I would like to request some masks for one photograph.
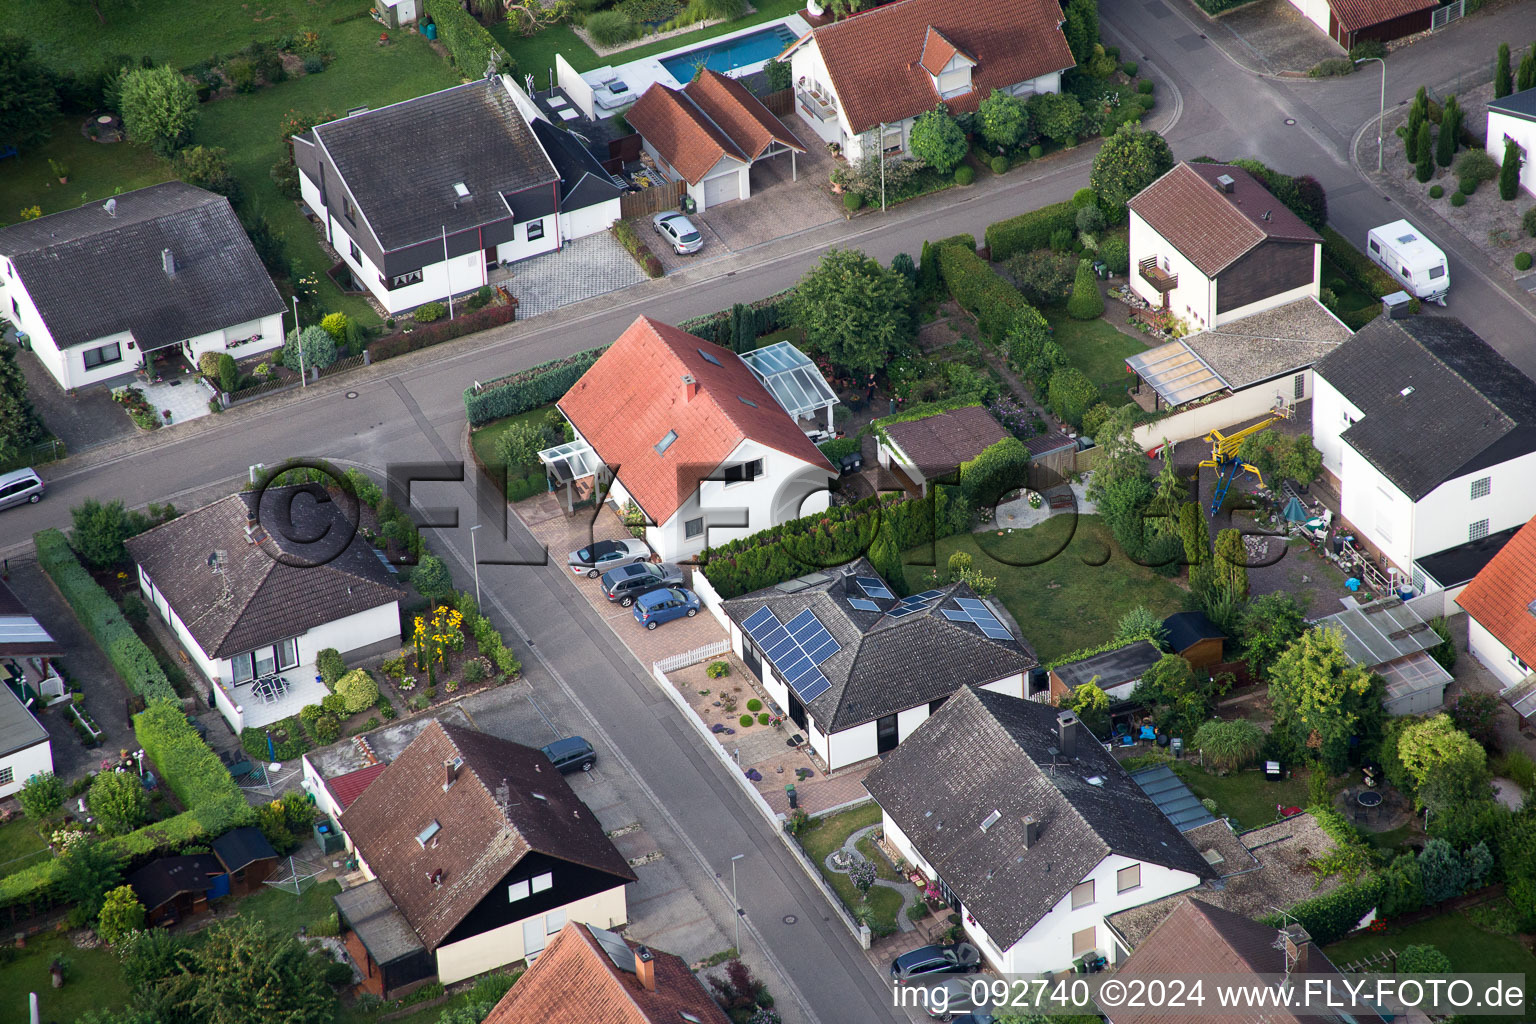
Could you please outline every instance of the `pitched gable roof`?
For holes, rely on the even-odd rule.
[[[493,736],[434,720],[342,814],[341,825],[429,951],[435,949],[527,853],[534,852],[611,874],[617,885],[636,878],[599,823],[540,751]],[[445,791],[445,763],[461,757],[457,781]],[[441,826],[427,846],[416,838],[434,820]],[[440,887],[430,876],[442,871]]]
[[[958,48],[938,30],[930,26],[925,37],[920,64],[931,75],[938,76],[954,57],[958,55],[971,65],[975,65],[975,59]]]
[[[742,441],[749,439],[834,474],[831,464],[768,392],[737,354],[666,324],[641,315],[556,404],[608,467],[615,467],[620,483],[655,522],[665,523]],[[697,393],[689,401],[681,377],[691,375],[697,383]],[[661,453],[655,447],[670,431],[677,438]]]
[[[622,193],[622,189],[602,167],[600,161],[569,131],[541,118],[532,122],[533,131],[560,175],[560,198],[562,211],[567,212],[615,199]]]
[[[727,1024],[728,1019],[681,957],[652,949],[655,988],[649,991],[641,984],[633,969],[619,966],[593,935],[595,931],[633,951],[639,944],[588,925],[570,922],[551,941],[528,970],[493,1008],[483,1024],[688,1024],[687,1014],[699,1024]]]
[[[1214,277],[1264,240],[1272,240],[1320,243],[1322,238],[1242,168],[1230,165],[1180,163],[1130,200],[1128,206],[1208,277]],[[1233,179],[1233,193],[1223,192],[1216,180],[1225,174]]]
[[[226,497],[132,538],[126,544],[130,556],[153,581],[202,650],[214,658],[225,658],[304,633],[311,628],[400,599],[405,589],[351,522],[341,500],[316,483],[297,486],[276,486]],[[247,542],[247,527],[254,523],[260,542]],[[338,537],[350,538],[338,552]]]
[[[1074,761],[1050,752],[1059,744],[1056,707],[983,690],[963,688],[878,765],[865,780],[866,788],[1001,949],[1012,947],[1109,853],[1189,873],[1192,883],[1215,876],[1214,871],[1104,748],[1080,726]],[[1039,834],[1027,849],[1023,846],[1025,815],[1039,822]],[[980,826],[995,810],[1001,814],[984,832]]]
[[[0,254],[10,258],[58,348],[64,349],[125,331],[131,332],[140,351],[150,351],[207,333],[233,327],[283,312],[286,306],[226,198],[178,181],[171,181],[115,196],[115,215],[107,213],[104,203],[94,203],[0,229]],[[168,249],[175,263],[175,273],[167,275],[161,254]]]
[[[0,579],[0,656],[56,656],[64,653],[64,646],[53,639],[46,629],[4,581]]]
[[[758,159],[774,142],[802,153],[806,151],[794,133],[755,96],[734,78],[706,69],[701,75],[686,85],[683,91],[714,123],[722,129],[737,147],[751,159]]]
[[[992,445],[1011,436],[984,407],[977,405],[946,411],[919,419],[890,423],[880,428],[925,475],[932,471],[942,472],[954,468],[975,457]]]
[[[885,122],[897,122],[932,109],[939,101],[928,65],[948,50],[940,69],[956,51],[973,60],[972,91],[945,101],[953,112],[971,112],[993,91],[1073,67],[1075,63],[1060,26],[1063,18],[1057,0],[898,0],[858,15],[814,28],[785,52],[814,40],[843,110],[856,135]]]
[[[1354,32],[1401,17],[1428,10],[1437,5],[1437,0],[1329,0],[1329,7],[1341,26],[1348,32]]]
[[[1412,500],[1419,501],[1443,482],[1536,450],[1536,384],[1457,319],[1446,317],[1417,317],[1403,321],[1379,317],[1314,365],[1314,371],[1363,414],[1339,436]]]
[[[1488,110],[1527,120],[1536,121],[1536,88],[1531,88],[1497,99],[1489,100]]]
[[[1536,517],[1523,525],[1456,598],[1456,602],[1481,626],[1518,657],[1529,665],[1536,665],[1536,593]]]
[[[708,69],[681,90],[674,90],[657,83],[652,84],[624,117],[689,184],[696,185],[726,156],[750,164],[775,142],[802,153],[806,150],[792,132],[740,83]]]

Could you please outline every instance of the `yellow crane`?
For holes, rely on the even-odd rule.
[[[1199,464],[1200,468],[1213,468],[1218,472],[1218,478],[1210,511],[1213,516],[1218,512],[1238,469],[1254,473],[1261,487],[1267,486],[1258,468],[1238,458],[1238,451],[1246,438],[1267,428],[1279,420],[1290,417],[1290,408],[1282,403],[1278,403],[1269,417],[1257,423],[1231,434],[1225,434],[1219,430],[1214,430],[1203,438],[1212,445],[1210,457]]]

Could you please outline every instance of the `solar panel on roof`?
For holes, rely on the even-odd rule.
[[[808,609],[802,611],[789,620],[785,627],[792,633],[797,633],[808,624],[817,622],[815,614]]]
[[[813,651],[808,652],[810,657],[818,664],[822,663],[840,650],[840,645],[829,634],[819,647]]]
[[[849,598],[848,602],[850,606],[858,610],[865,611],[873,611],[877,612],[880,610],[879,605],[873,601],[862,598]]]
[[[912,606],[903,606],[899,605],[887,613],[890,618],[898,618],[915,613],[922,609]]]
[[[759,609],[743,620],[742,627],[755,637],[756,631],[771,620],[777,625],[777,620],[772,611],[766,607]]]
[[[588,931],[607,955],[616,968],[634,973],[636,963],[634,953],[621,936],[614,932],[594,926],[589,926]]]
[[[770,648],[765,648],[766,652],[776,666],[782,661],[787,660],[791,653],[799,651],[799,646],[792,637],[786,636]]]
[[[986,637],[998,640],[1012,640],[1013,636],[1010,630],[1002,624],[984,603],[973,599],[957,599],[956,604],[963,606],[958,609],[940,609],[947,620],[959,622],[965,621],[973,624],[980,628]]]
[[[1002,640],[1013,640],[1011,632],[1000,624],[995,625],[991,624],[984,623],[978,624],[986,636],[993,639]]]
[[[975,599],[957,598],[956,603],[959,607],[967,611],[978,610],[986,611],[986,607],[984,603]]]
[[[814,661],[796,648],[784,661],[780,668],[780,675],[791,680],[808,669],[815,667]]]
[[[788,637],[788,632],[782,625],[775,621],[770,629],[762,633],[760,646],[767,647],[775,646]]]
[[[869,597],[887,599],[893,598],[894,595],[878,577],[855,577],[855,581]]]
[[[828,690],[831,684],[818,669],[803,675],[792,685],[799,699],[804,703],[809,703]]]
[[[913,600],[927,601],[938,597],[942,595],[942,591],[938,590],[928,590],[914,596]]]
[[[958,609],[940,609],[944,617],[950,621],[965,622],[971,622],[971,617],[965,612]]]

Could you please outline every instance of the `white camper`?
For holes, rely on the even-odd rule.
[[[1448,264],[1444,253],[1407,220],[1399,220],[1372,229],[1367,236],[1367,255],[1391,276],[1402,284],[1409,293],[1423,301],[1433,301],[1443,306],[1449,286]]]

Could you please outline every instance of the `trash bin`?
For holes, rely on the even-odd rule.
[[[437,29],[435,23],[429,22],[423,26],[423,33],[429,41],[435,41],[437,38]]]
[[[1098,278],[1103,279],[1107,278],[1107,264],[1101,260],[1093,262],[1093,269]]]

